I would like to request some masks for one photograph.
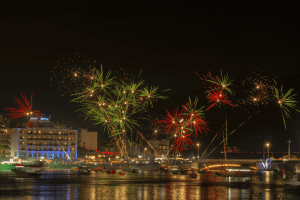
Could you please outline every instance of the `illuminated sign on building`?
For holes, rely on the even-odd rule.
[[[46,118],[40,118],[40,120],[47,120],[48,121],[50,119]]]
[[[39,120],[44,121],[49,121],[49,119],[47,118],[39,118]],[[33,120],[38,120],[38,118],[36,117],[34,117],[29,119]]]

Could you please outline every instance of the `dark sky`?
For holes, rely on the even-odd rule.
[[[1,82],[1,110],[8,106],[15,107],[13,97],[21,92],[29,96],[33,92],[34,106],[47,115],[51,114],[53,119],[67,123],[73,123],[91,127],[91,123],[82,124],[78,113],[74,114],[74,110],[78,109],[80,105],[68,103],[71,98],[62,96],[56,89],[50,86],[50,77],[57,61],[71,57],[77,52],[85,59],[96,60],[99,67],[101,62],[105,70],[118,70],[125,67],[126,72],[136,75],[143,69],[142,78],[152,85],[159,85],[161,89],[172,89],[164,95],[169,96],[169,100],[158,102],[153,111],[157,113],[164,113],[165,108],[172,110],[188,101],[188,97],[198,95],[203,105],[207,106],[201,83],[193,71],[194,70],[203,75],[209,71],[219,73],[220,69],[229,74],[232,79],[237,83],[244,80],[255,72],[263,71],[267,75],[271,77],[278,77],[279,84],[283,84],[287,87],[293,86],[299,92],[300,62],[299,52],[300,40],[297,5],[274,4],[270,5],[256,4],[210,4],[188,1],[161,1],[157,4],[153,3],[130,3],[126,1],[122,3],[105,4],[101,1],[88,4],[84,1],[73,1],[62,1],[58,4],[35,4],[1,5],[0,59],[1,71],[0,78]],[[270,135],[287,139],[288,136],[296,138],[298,118],[296,114],[292,115],[293,119],[288,130],[284,131],[280,112],[277,106],[272,106],[264,111],[237,132],[231,144],[236,145],[242,136],[256,138],[257,135]],[[202,141],[208,142],[224,121],[219,111],[215,109],[206,114],[212,131],[210,136],[203,136]],[[232,126],[235,127],[249,116],[245,114],[232,115]],[[274,144],[277,139],[271,139],[267,136],[255,142],[262,143],[266,140],[271,140]],[[245,143],[254,143],[250,141]]]

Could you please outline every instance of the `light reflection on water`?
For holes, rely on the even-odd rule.
[[[263,199],[267,200],[276,199],[296,199],[295,192],[285,189],[279,185],[275,185],[271,174],[256,175],[249,177],[225,177],[215,176],[211,173],[209,174],[198,174],[198,177],[194,179],[186,175],[174,175],[155,172],[140,173],[136,174],[127,172],[124,176],[116,174],[112,175],[101,172],[94,172],[90,175],[81,176],[75,175],[46,175],[39,179],[16,179],[12,178],[0,179],[0,199],[90,199],[94,200],[99,199],[110,199],[123,200],[136,199],[140,200],[149,199],[168,199],[172,200],[185,199]]]

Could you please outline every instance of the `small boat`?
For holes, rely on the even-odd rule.
[[[193,172],[190,174],[190,178],[197,178],[197,174],[194,172]]]
[[[109,171],[108,169],[107,174],[112,174],[116,173],[116,171],[112,169],[110,170]]]
[[[40,177],[42,175],[41,170],[39,167],[30,166],[32,167],[28,169],[26,169],[28,168],[24,169],[24,165],[15,165],[15,168],[11,169],[11,171],[13,171],[16,175],[17,178],[31,178]]]
[[[81,175],[86,175],[90,174],[90,171],[87,166],[81,166],[83,167],[79,167],[78,174]]]

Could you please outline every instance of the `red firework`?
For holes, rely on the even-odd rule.
[[[230,105],[234,107],[236,105],[231,104],[231,101],[228,100],[228,96],[220,89],[216,90],[211,91],[213,92],[208,91],[209,95],[208,95],[207,99],[209,99],[209,102],[213,102],[214,103],[210,105],[206,110],[206,111],[210,109],[211,107],[220,102]]]
[[[175,109],[173,117],[166,109],[167,113],[167,117],[163,120],[153,120],[157,122],[150,125],[157,124],[163,124],[157,127],[165,127],[165,132],[163,133],[171,133],[175,128],[175,130],[179,127],[179,123],[178,123],[182,118],[181,116],[184,111],[184,109],[183,108],[179,114],[178,113],[178,106],[176,111]]]
[[[218,79],[216,78],[212,78],[211,72],[208,72],[206,76],[205,74],[202,78],[197,72],[194,71],[202,82],[203,82],[203,87],[206,88],[211,88],[209,89],[214,90],[216,86],[215,85],[213,82],[218,82]],[[212,82],[208,83],[208,81],[209,80]]]
[[[34,111],[32,109],[32,95],[34,94],[31,94],[31,98],[30,101],[28,100],[26,96],[21,93],[20,93],[25,103],[25,104],[15,96],[15,97],[14,101],[18,103],[19,107],[20,108],[12,108],[8,107],[4,110],[8,110],[11,112],[8,114],[6,114],[11,116],[10,119],[12,119],[25,116],[29,117],[29,119],[26,124],[26,127],[30,127],[32,122],[31,123],[31,118],[34,117],[40,118],[43,114],[38,112],[40,110]]]
[[[202,115],[203,115],[203,111],[202,113],[200,108],[200,110],[196,110],[193,108],[197,105],[195,103],[191,104],[190,102],[183,106],[183,107],[180,113],[178,115],[178,107],[176,111],[175,109],[173,117],[166,109],[167,113],[167,117],[163,120],[155,120],[156,122],[152,124],[162,124],[158,127],[165,127],[165,134],[172,134],[173,138],[175,138],[173,144],[175,150],[177,150],[182,151],[183,149],[185,144],[186,144],[190,146],[193,144],[191,141],[188,137],[192,135],[193,134],[195,134],[195,138],[197,138],[197,134],[198,130],[202,135],[203,131],[207,133],[206,131],[210,129],[207,128],[207,123],[204,119]]]
[[[174,142],[173,143],[173,147],[175,151],[178,150],[180,152],[182,152],[184,149],[186,143],[188,146],[192,146],[193,144],[191,140],[192,139],[187,138],[193,134],[188,134],[190,135],[185,135],[179,138],[175,138]]]

